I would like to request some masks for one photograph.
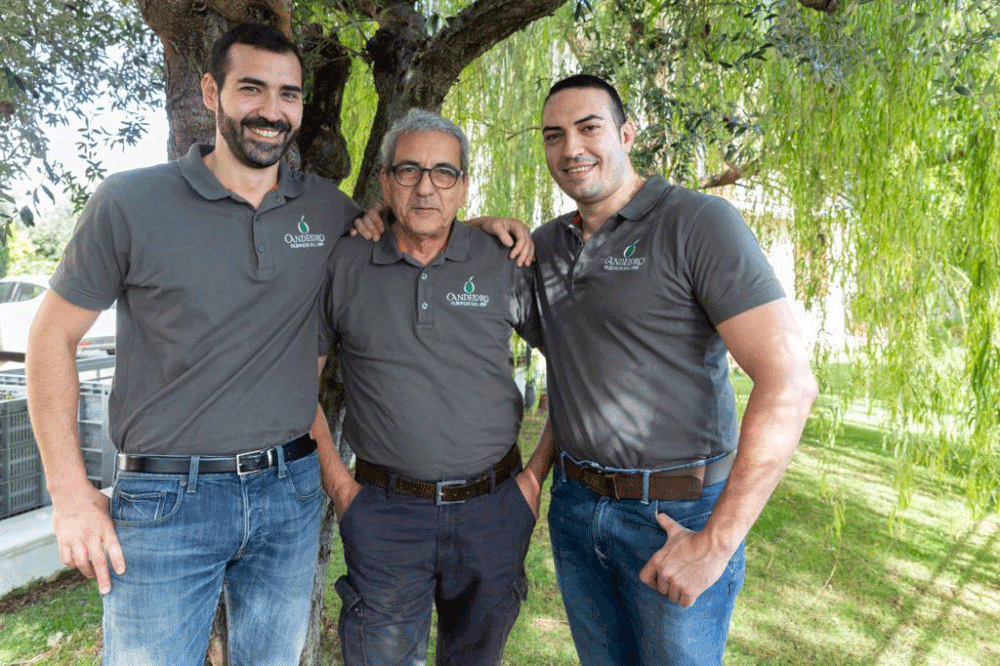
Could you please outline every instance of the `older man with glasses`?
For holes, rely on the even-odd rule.
[[[523,403],[513,380],[509,342],[513,329],[537,343],[539,325],[529,271],[517,267],[497,239],[455,221],[468,190],[468,140],[457,126],[433,113],[415,109],[388,131],[382,146],[381,186],[391,212],[389,231],[375,244],[356,237],[341,241],[331,256],[326,289],[321,296],[322,317],[328,327],[319,353],[338,347],[346,398],[345,438],[358,458],[354,476],[325,446],[321,449],[324,483],[338,513],[348,572],[335,586],[343,601],[339,627],[345,664],[425,664],[432,603],[438,610],[437,664],[497,665],[527,589],[523,561],[538,512],[538,481],[546,470],[523,469],[516,443]]]

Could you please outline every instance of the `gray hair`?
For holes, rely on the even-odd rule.
[[[383,138],[380,149],[381,166],[386,169],[390,166],[395,153],[396,145],[400,136],[419,132],[437,131],[454,136],[460,142],[460,168],[463,172],[468,173],[468,140],[464,132],[457,125],[435,113],[424,109],[411,108],[406,116],[396,121]]]

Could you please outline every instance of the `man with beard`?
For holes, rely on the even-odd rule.
[[[228,599],[231,664],[297,664],[307,630],[322,494],[315,442],[308,433],[315,418],[318,320],[314,302],[333,246],[360,209],[331,183],[313,175],[295,173],[279,159],[293,141],[302,119],[302,63],[296,47],[279,30],[261,25],[241,25],[228,32],[214,45],[210,70],[201,81],[204,102],[216,115],[216,146],[196,145],[178,162],[110,176],[87,204],[31,331],[27,362],[31,420],[44,461],[61,560],[97,580],[104,602],[104,665],[191,664],[203,662],[220,590]],[[119,451],[117,479],[110,502],[86,478],[77,432],[75,347],[97,313],[118,300],[117,367],[109,405],[110,435]]]

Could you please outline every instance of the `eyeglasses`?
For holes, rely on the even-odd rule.
[[[432,184],[441,189],[449,189],[453,187],[464,172],[447,166],[437,166],[430,168],[423,168],[413,164],[404,163],[390,167],[386,170],[391,172],[399,185],[406,187],[414,187],[422,180],[424,172],[429,172]]]

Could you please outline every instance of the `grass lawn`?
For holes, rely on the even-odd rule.
[[[970,514],[953,479],[917,471],[911,503],[889,527],[897,501],[891,476],[895,467],[891,452],[882,449],[882,432],[864,410],[848,414],[847,426],[835,442],[820,444],[815,428],[809,427],[789,471],[749,537],[747,582],[734,614],[726,664],[781,664],[1000,665],[1000,521],[995,514],[979,519]],[[99,664],[100,602],[94,585],[71,573],[54,582],[13,593],[0,601],[0,664]],[[532,589],[509,640],[505,662],[512,666],[576,664],[576,659],[555,581],[545,520],[539,521],[526,562]],[[339,664],[336,630],[339,601],[332,584],[344,569],[336,549],[328,578],[324,650]],[[531,451],[540,427],[539,419],[527,418],[522,435],[522,450]],[[746,378],[736,377],[737,389],[746,394]],[[842,530],[836,534],[834,516],[843,514]]]

